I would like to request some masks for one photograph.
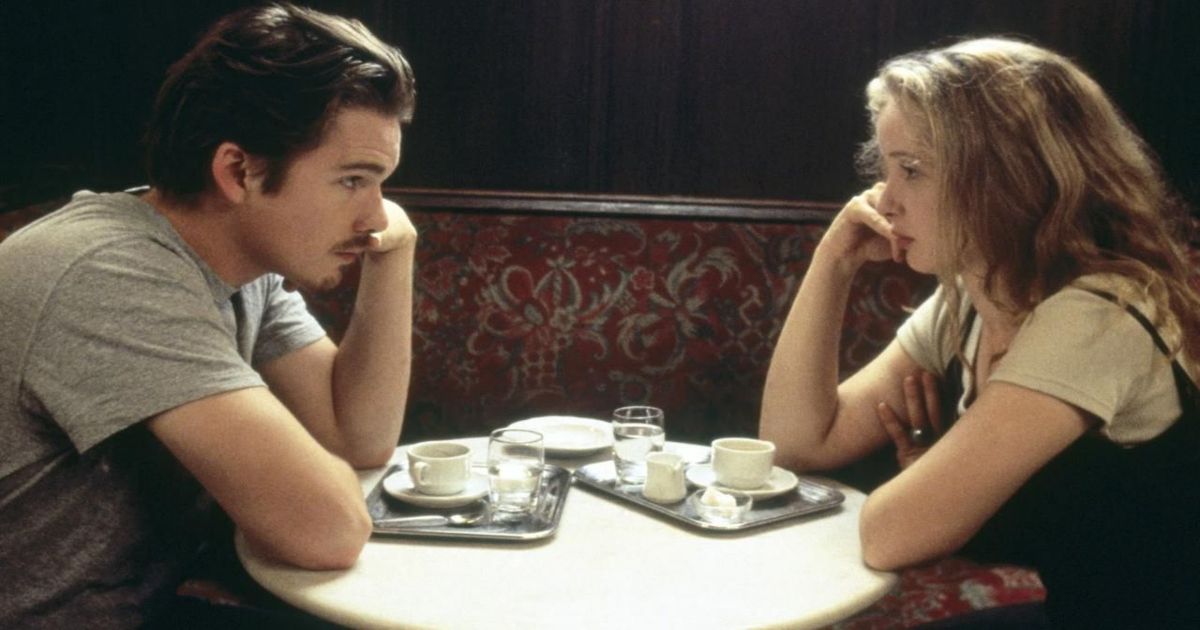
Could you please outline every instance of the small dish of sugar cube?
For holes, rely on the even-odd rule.
[[[733,524],[741,522],[752,507],[753,501],[749,495],[734,490],[718,489],[712,485],[704,489],[696,491],[689,497],[689,501],[701,519],[714,524]]]

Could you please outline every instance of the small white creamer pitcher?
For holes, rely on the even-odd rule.
[[[646,456],[646,479],[642,494],[646,499],[659,503],[674,503],[682,500],[686,495],[686,487],[684,469],[684,463],[682,457],[674,453],[656,452]]]

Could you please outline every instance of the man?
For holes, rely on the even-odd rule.
[[[153,622],[208,535],[214,499],[251,544],[287,563],[316,570],[352,566],[371,531],[354,468],[385,464],[400,434],[409,378],[412,263],[417,234],[401,208],[381,197],[381,184],[399,163],[401,124],[411,119],[415,94],[411,69],[397,51],[376,39],[361,24],[284,4],[249,9],[221,20],[167,73],[147,135],[149,190],[114,194],[78,193],[69,205],[0,243],[0,567],[0,627],[127,627]],[[329,340],[291,288],[331,288],[347,265],[359,260],[362,268],[355,315],[339,347]]]

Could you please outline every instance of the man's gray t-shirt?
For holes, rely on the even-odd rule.
[[[282,290],[282,279],[271,273],[237,289],[225,284],[154,209],[134,195],[78,193],[68,205],[0,242],[0,563],[6,575],[0,582],[0,626],[130,626],[142,623],[210,533],[211,505],[198,484],[148,431],[142,421],[187,402],[223,392],[265,385],[255,367],[320,339],[324,333],[299,296]]]

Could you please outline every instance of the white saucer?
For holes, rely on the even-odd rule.
[[[397,499],[417,506],[433,508],[451,508],[463,506],[476,501],[487,495],[489,490],[489,481],[487,475],[477,474],[472,474],[464,490],[459,493],[450,495],[429,495],[418,492],[414,487],[410,476],[407,470],[398,470],[384,479],[383,486],[386,492]]]
[[[543,416],[517,421],[508,426],[512,428],[535,430],[543,434],[546,453],[550,456],[565,458],[589,455],[611,446],[613,441],[610,423],[595,419],[570,416]]]
[[[715,482],[715,474],[710,464],[697,464],[689,467],[686,471],[686,479],[693,484],[702,487],[714,485],[719,489],[735,490],[751,496],[754,500],[763,500],[783,494],[796,488],[798,484],[798,477],[791,471],[775,466],[765,485],[758,488],[746,490],[725,487]]]

